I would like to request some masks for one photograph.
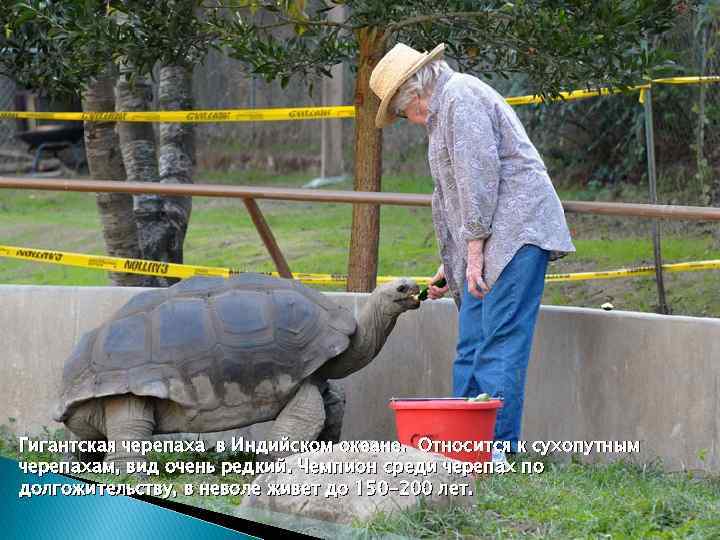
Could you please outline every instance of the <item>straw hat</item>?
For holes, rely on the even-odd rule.
[[[373,70],[370,79],[370,86],[373,91],[381,100],[380,106],[376,118],[376,126],[380,128],[388,126],[397,119],[396,114],[388,109],[389,105],[400,86],[421,68],[431,61],[442,58],[445,44],[440,44],[429,53],[422,53],[402,43],[398,43],[382,58]]]

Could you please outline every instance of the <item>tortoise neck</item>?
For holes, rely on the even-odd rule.
[[[395,313],[389,309],[385,309],[385,305],[378,298],[371,295],[359,314],[357,329],[351,338],[348,349],[326,364],[319,372],[324,376],[331,379],[342,378],[367,366],[377,355],[385,344],[387,338],[394,328],[399,313]]]

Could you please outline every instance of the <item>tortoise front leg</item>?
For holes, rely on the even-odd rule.
[[[130,394],[104,398],[105,423],[107,439],[111,441],[115,441],[116,451],[108,454],[106,461],[114,462],[121,472],[127,473],[127,463],[132,462],[147,462],[147,458],[139,453],[129,452],[123,449],[122,441],[145,440],[151,440],[155,426],[155,404],[153,398],[141,397]]]
[[[325,424],[326,417],[324,400],[316,382],[310,381],[305,381],[279,414],[273,424],[268,437],[269,440],[279,440],[284,436],[293,441],[312,441],[317,439]],[[273,459],[289,456],[292,452],[284,452],[282,453],[273,453],[269,457]]]

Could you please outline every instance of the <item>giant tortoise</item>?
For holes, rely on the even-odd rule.
[[[401,312],[419,307],[417,284],[405,278],[377,287],[355,320],[354,315],[322,294],[295,281],[254,274],[242,274],[230,279],[199,277],[184,280],[168,288],[144,291],[134,297],[105,323],[83,336],[65,363],[60,401],[54,417],[81,440],[116,440],[116,452],[105,457],[120,464],[143,459],[137,455],[122,453],[120,441],[149,439],[153,433],[218,432],[275,419],[270,436],[273,440],[286,436],[291,440],[338,440],[344,408],[342,389],[327,380],[342,378],[366,366],[379,353]]]

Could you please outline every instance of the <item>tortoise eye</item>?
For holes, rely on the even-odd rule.
[[[397,292],[402,293],[403,293],[407,292],[408,288],[407,285],[402,285],[397,288]]]

